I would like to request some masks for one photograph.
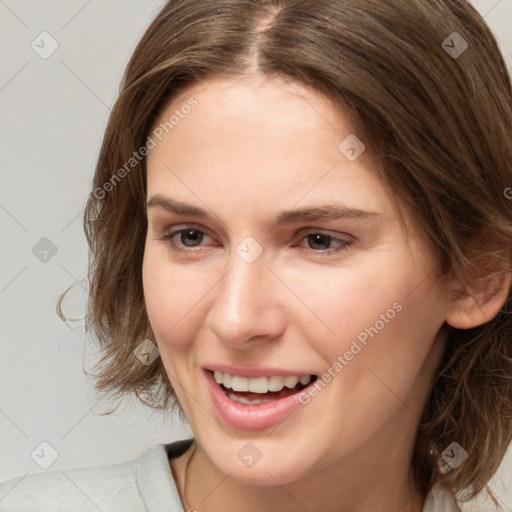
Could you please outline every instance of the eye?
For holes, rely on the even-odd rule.
[[[352,244],[352,240],[343,238],[339,238],[329,234],[321,232],[312,232],[304,235],[300,240],[299,247],[315,254],[322,254],[326,255],[335,254],[347,249]],[[210,238],[205,232],[191,226],[175,230],[165,234],[162,238],[171,249],[176,252],[195,252],[196,248],[200,248],[201,244],[204,240],[208,241]]]
[[[329,254],[337,253],[342,251],[352,244],[351,240],[340,238],[338,238],[328,234],[320,232],[316,232],[314,233],[310,233],[305,235],[302,240],[305,240],[310,249],[317,253],[319,252]]]
[[[165,234],[163,238],[172,250],[179,252],[184,252],[188,250],[182,246],[189,248],[198,247],[205,237],[210,238],[205,233],[195,228],[188,227],[183,229],[173,231]],[[178,239],[178,242],[174,239]]]

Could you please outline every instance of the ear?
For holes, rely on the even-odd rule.
[[[467,282],[467,286],[463,285],[460,280],[453,278],[450,284],[450,289],[452,300],[447,316],[446,321],[450,326],[460,329],[467,329],[479,326],[491,320],[497,315],[504,304],[510,292],[512,277],[512,272],[501,272],[490,275],[484,277],[480,276]]]

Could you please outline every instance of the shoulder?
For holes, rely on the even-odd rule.
[[[123,499],[133,499],[135,461],[125,463],[109,466],[93,468],[80,468],[68,470],[47,472],[26,475],[0,484],[0,510],[7,512],[23,512],[40,508],[50,512],[64,510],[72,505],[74,509],[86,512],[102,510],[106,511],[115,510],[109,502],[113,499],[119,498],[121,488],[125,486]]]
[[[177,442],[170,445],[159,444],[151,447],[134,460],[114,465],[90,468],[78,468],[69,470],[46,472],[26,475],[0,484],[0,511],[5,512],[33,512],[38,509],[53,512],[76,510],[83,512],[124,512],[128,511],[133,512],[160,509],[165,505],[169,511],[182,510],[168,461],[168,455],[176,451]]]

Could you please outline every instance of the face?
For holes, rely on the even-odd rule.
[[[265,484],[292,482],[364,450],[400,437],[419,419],[440,352],[434,350],[449,306],[438,280],[437,263],[412,215],[402,211],[408,234],[401,224],[392,192],[372,173],[368,156],[357,136],[343,112],[312,89],[274,79],[221,78],[192,86],[164,110],[154,128],[156,146],[148,154],[148,229],[142,270],[147,311],[166,371],[197,441],[214,465],[235,480]],[[240,391],[225,391],[230,384]],[[304,377],[302,386],[293,377]],[[217,384],[212,369],[223,384]],[[308,375],[317,377],[308,384]]]

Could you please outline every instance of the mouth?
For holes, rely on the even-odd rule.
[[[293,418],[302,418],[305,412],[310,409],[302,408],[305,402],[300,398],[310,387],[315,385],[317,375],[291,375],[289,371],[283,370],[258,368],[241,370],[245,375],[235,375],[236,368],[224,366],[216,369],[202,368],[206,386],[214,412],[218,419],[233,428],[246,431],[257,431],[273,427],[287,419],[295,411],[301,411]],[[272,375],[282,371],[286,376]],[[288,425],[293,425],[294,419],[290,418]]]
[[[226,397],[235,402],[246,405],[259,405],[284,399],[298,393],[308,386],[314,383],[318,379],[317,375],[277,376],[248,378],[218,371],[207,370],[213,377],[213,378]]]

